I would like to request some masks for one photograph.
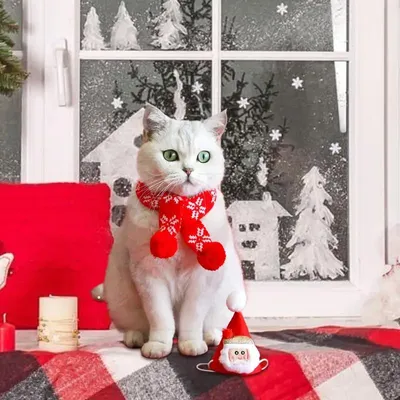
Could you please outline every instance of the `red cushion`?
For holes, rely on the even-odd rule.
[[[19,329],[36,329],[38,324],[38,297],[53,295],[78,296],[79,329],[109,329],[110,322],[105,304],[94,301],[91,297],[90,290],[103,281],[109,252],[112,244],[112,237],[109,226],[110,200],[110,192],[108,186],[103,184],[52,183],[50,184],[0,184],[0,240],[2,244],[2,252],[12,252],[15,258],[11,266],[12,274],[8,277],[6,285],[0,292],[0,313],[7,313],[9,322],[14,324]]]

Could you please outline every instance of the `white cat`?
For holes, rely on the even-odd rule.
[[[178,333],[178,347],[181,354],[193,356],[205,353],[210,345],[217,345],[221,339],[222,329],[226,327],[232,315],[226,304],[227,298],[232,294],[230,308],[239,310],[245,306],[246,298],[240,261],[234,247],[233,237],[227,218],[223,196],[219,189],[224,173],[224,160],[220,140],[227,122],[226,111],[203,121],[177,121],[168,117],[155,107],[148,105],[145,110],[143,124],[144,128],[143,143],[139,151],[137,167],[140,179],[153,192],[170,192],[183,196],[193,196],[207,190],[218,189],[216,203],[202,221],[213,240],[223,244],[226,254],[226,260],[223,266],[216,271],[208,271],[199,265],[193,252],[178,235],[178,251],[173,257],[166,259],[156,258],[150,254],[149,240],[159,227],[158,213],[142,205],[134,190],[128,203],[126,216],[116,236],[109,260],[104,287],[104,296],[113,322],[118,329],[124,332],[124,342],[129,347],[140,347],[143,355],[150,358],[162,358],[171,352],[174,334]],[[198,154],[205,151],[210,153],[209,162],[198,162]],[[169,162],[165,158],[165,150],[174,150],[176,158],[169,155]]]

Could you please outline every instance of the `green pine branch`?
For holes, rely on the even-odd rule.
[[[0,94],[10,96],[18,89],[22,86],[28,75],[23,67],[20,59],[13,54],[12,50],[14,43],[9,36],[10,33],[16,33],[19,28],[18,24],[12,19],[5,9],[3,0],[0,0]]]

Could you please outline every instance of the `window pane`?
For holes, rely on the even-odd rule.
[[[254,0],[222,0],[222,27],[223,31],[222,44],[224,50],[250,50],[283,51],[347,51],[347,26],[348,4],[347,0],[280,0],[276,1]]]
[[[0,150],[0,181],[15,182],[20,180],[21,162],[21,94],[18,92],[11,97],[11,98],[0,95]]]
[[[118,225],[124,211],[124,205],[133,183],[137,179],[136,162],[137,150],[141,143],[142,121],[140,110],[147,101],[157,106],[169,116],[182,117],[182,109],[174,99],[177,88],[177,77],[182,86],[181,97],[185,99],[186,105],[185,116],[189,119],[207,118],[211,112],[211,61],[81,61],[80,157],[81,161],[80,169],[81,181],[100,181],[108,183],[112,189],[113,221]]]
[[[347,102],[347,64],[343,62],[312,62],[230,61],[223,64],[222,106],[229,110],[230,120],[223,142],[226,160],[226,175],[222,188],[225,196],[237,246],[241,255],[245,276],[249,279],[263,280],[284,279],[348,279],[348,161]]]
[[[20,28],[18,33],[16,34],[11,35],[11,37],[14,41],[15,43],[14,50],[21,50],[22,48],[22,9],[21,0],[4,0],[4,5],[6,10],[17,23],[19,24]]]
[[[121,50],[147,50],[152,49],[161,50],[211,50],[211,0],[185,0],[153,1],[149,3],[147,0],[126,0],[122,2],[118,0],[81,0],[81,42],[83,50],[100,50],[104,49]]]

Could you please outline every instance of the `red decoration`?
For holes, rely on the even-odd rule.
[[[198,254],[198,261],[205,269],[213,271],[218,269],[221,264],[222,266],[225,261],[226,257],[225,251],[221,243],[217,242],[212,242],[210,243],[205,243],[203,251]]]
[[[4,352],[11,351],[15,350],[15,326],[9,323],[7,323],[6,318],[6,314],[3,314],[3,322],[0,322],[0,352]]]
[[[105,271],[112,242],[112,237],[109,226],[110,208],[110,192],[108,186],[103,184],[51,183],[53,184],[0,184],[0,197],[1,201],[0,216],[0,239],[3,243],[3,251],[14,254],[13,274],[8,277],[6,286],[0,291],[0,312],[7,312],[8,320],[19,329],[36,329],[38,325],[38,311],[39,297],[53,295],[78,297],[79,306],[78,315],[80,329],[108,329],[110,325],[106,304],[94,301],[91,296],[91,289],[104,280]]]
[[[260,354],[251,337],[245,320],[241,312],[235,312],[227,328],[223,332],[223,337],[211,361],[207,364],[200,364],[196,367],[202,371],[214,371],[222,374],[235,375],[241,375],[245,376],[257,374],[264,370],[268,365],[267,359],[260,359]]]
[[[223,339],[230,339],[234,337],[233,332],[231,329],[224,329],[223,332]]]
[[[151,253],[155,256],[159,258],[167,258],[171,257],[176,253],[178,245],[176,239],[165,231],[157,231],[153,236],[150,241],[150,247]]]
[[[173,256],[176,252],[178,246],[176,237],[179,232],[185,242],[197,255],[198,262],[206,269],[212,271],[216,270],[224,264],[226,257],[225,251],[221,243],[212,241],[209,232],[200,220],[211,210],[215,203],[217,194],[216,190],[206,191],[192,197],[179,196],[170,192],[160,193],[151,193],[144,183],[138,182],[136,189],[136,194],[143,205],[154,210],[159,211],[159,229],[151,239],[150,244],[151,253],[156,257],[161,258],[168,258]]]

